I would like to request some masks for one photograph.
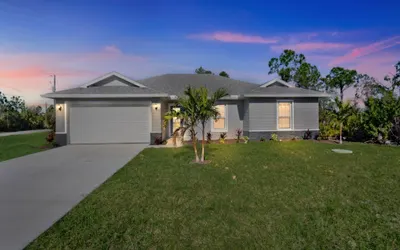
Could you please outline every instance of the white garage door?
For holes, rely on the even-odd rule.
[[[69,131],[71,144],[98,143],[149,143],[150,139],[150,107],[146,105],[147,106],[108,106],[104,105],[94,106],[72,106],[70,108],[69,122],[70,120]]]

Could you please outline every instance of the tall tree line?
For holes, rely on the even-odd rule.
[[[39,129],[54,129],[55,121],[54,108],[51,104],[45,111],[41,106],[27,106],[24,101],[20,97],[14,96],[7,98],[4,93],[0,92],[0,132],[5,132],[26,130]]]
[[[337,138],[341,141],[343,135],[347,140],[380,142],[383,143],[389,140],[395,141],[400,144],[400,100],[399,96],[400,78],[400,60],[395,66],[395,74],[384,77],[384,82],[381,82],[367,74],[360,74],[355,70],[338,67],[332,68],[328,74],[323,77],[316,66],[308,63],[306,57],[302,54],[298,54],[292,50],[284,50],[279,57],[270,59],[269,64],[269,74],[277,73],[284,81],[294,83],[296,87],[313,90],[326,91],[330,93],[337,94],[337,98],[325,99],[320,101],[319,119],[320,125],[320,132],[319,136],[322,138]],[[351,87],[356,90],[355,95],[348,100],[344,100],[344,92]]]

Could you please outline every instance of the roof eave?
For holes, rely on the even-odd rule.
[[[163,97],[167,97],[170,95],[161,93],[159,94],[56,94],[51,93],[42,95],[41,96],[45,98],[55,99],[60,98],[69,98],[73,99],[78,98],[83,98],[87,99],[94,98],[142,98]]]
[[[327,94],[310,94],[306,95],[298,94],[262,94],[245,94],[244,97],[299,97],[303,98],[312,97],[320,97],[318,98],[327,97],[331,97],[331,95]]]

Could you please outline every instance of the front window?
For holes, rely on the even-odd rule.
[[[292,118],[293,120],[292,107],[293,103],[290,101],[281,101],[283,102],[278,102],[278,129],[287,130],[293,129],[292,128]]]
[[[214,120],[213,123],[213,127],[212,125],[213,130],[225,130],[226,128],[226,105],[217,105],[216,107],[219,113],[218,119]]]

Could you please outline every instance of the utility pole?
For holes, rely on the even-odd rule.
[[[56,75],[54,74],[50,76],[53,77],[52,90],[53,93],[56,92]],[[54,99],[53,105],[55,111],[56,108],[56,101]]]

